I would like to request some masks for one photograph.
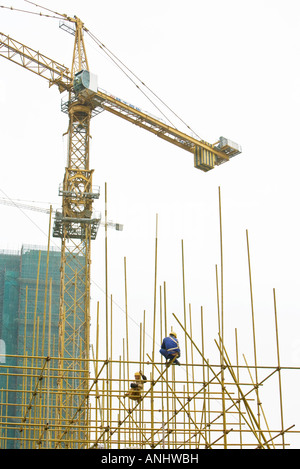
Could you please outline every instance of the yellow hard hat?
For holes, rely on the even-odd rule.
[[[172,335],[176,338],[177,338],[177,334],[174,332],[170,332],[171,333],[168,335]]]
[[[134,376],[135,376],[135,379],[140,379],[141,377],[140,373],[136,372]]]

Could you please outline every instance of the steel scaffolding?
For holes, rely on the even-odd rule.
[[[8,441],[13,440],[18,448],[128,448],[154,449],[169,448],[173,449],[188,448],[263,448],[288,447],[287,432],[295,432],[294,426],[283,427],[283,420],[274,428],[269,426],[258,391],[261,386],[283,373],[285,367],[255,367],[254,372],[259,371],[263,376],[257,384],[253,375],[253,367],[232,364],[223,346],[222,366],[210,364],[187,332],[189,339],[200,359],[188,365],[183,363],[189,376],[186,380],[177,379],[177,367],[153,362],[148,354],[146,362],[129,362],[121,357],[117,360],[89,360],[91,372],[87,393],[79,390],[76,384],[77,376],[67,376],[74,385],[70,392],[71,399],[65,401],[67,419],[63,422],[58,412],[58,398],[61,391],[57,383],[61,370],[58,357],[38,357],[34,356],[18,357],[19,365],[14,367],[0,365],[1,375],[6,377],[7,388],[1,390],[1,448],[5,449]],[[125,395],[131,381],[127,376],[127,366],[145,368],[153,365],[154,372],[146,383],[141,402],[130,401]],[[82,407],[88,407],[88,420],[81,421]],[[10,381],[16,376],[19,384],[17,390],[11,388]],[[10,393],[17,393],[17,404],[10,403]],[[70,374],[70,366],[63,371]],[[81,362],[83,373],[86,363]],[[13,429],[15,436],[9,436]]]
[[[43,337],[38,337],[39,324],[33,324],[34,335],[30,338],[32,354],[25,352],[19,356],[8,355],[0,363],[0,379],[5,384],[0,391],[0,446],[3,450],[13,443],[16,448],[46,448],[121,449],[125,448],[154,449],[172,449],[289,448],[289,436],[298,436],[299,431],[293,424],[285,422],[283,383],[287,372],[299,376],[300,367],[281,366],[277,305],[275,288],[273,292],[274,314],[273,332],[276,344],[276,362],[273,366],[259,365],[257,358],[256,332],[253,302],[249,238],[246,231],[252,327],[253,364],[240,351],[238,332],[235,328],[235,344],[228,347],[224,335],[223,292],[223,262],[221,196],[219,188],[219,204],[221,259],[220,273],[215,265],[218,328],[214,341],[215,353],[211,359],[206,349],[205,313],[202,306],[200,316],[200,340],[195,332],[196,320],[191,305],[186,306],[184,243],[181,243],[182,281],[184,305],[182,318],[167,311],[166,282],[157,289],[157,247],[158,233],[156,220],[154,309],[150,319],[154,328],[150,331],[144,310],[135,335],[136,360],[129,359],[129,323],[128,319],[126,257],[124,259],[125,303],[125,324],[121,350],[115,353],[114,338],[119,324],[113,313],[113,299],[107,288],[107,223],[105,237],[106,303],[102,310],[98,301],[96,311],[92,312],[96,322],[89,358],[66,356],[62,362],[53,339],[51,309],[52,283],[49,278],[49,303],[47,307],[47,323],[43,328]],[[166,362],[164,358],[157,359],[157,345],[169,331],[170,324],[175,324],[181,338],[182,359],[180,367]],[[131,400],[127,394],[136,371],[146,375],[140,401]],[[47,344],[43,354],[39,354],[38,342]],[[273,400],[271,413],[264,406]],[[83,375],[86,383],[84,387],[78,385]],[[68,383],[68,387],[61,387],[61,377]],[[100,339],[100,330],[105,337],[104,341]],[[26,332],[26,314],[23,328]]]

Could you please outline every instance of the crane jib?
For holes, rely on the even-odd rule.
[[[194,154],[194,166],[199,169],[207,171],[227,161],[241,152],[241,146],[223,137],[214,145],[195,138],[167,124],[161,119],[152,115],[129,103],[98,88],[97,76],[86,70],[82,70],[76,73],[73,83],[69,70],[63,65],[32,49],[0,32],[0,55],[47,79],[50,86],[54,84],[58,86],[60,92],[66,90],[73,91],[73,100],[78,97],[92,108],[92,117],[105,110],[110,112],[140,127],[153,133],[159,137],[181,148]],[[62,104],[62,111],[68,113],[71,100]]]
[[[44,55],[37,51],[2,33],[0,33],[0,56],[1,56],[19,65],[48,80],[52,84],[57,84],[60,90],[69,89],[71,85],[71,77],[68,68]]]

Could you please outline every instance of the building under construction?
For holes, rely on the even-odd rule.
[[[49,355],[50,350],[52,356],[58,356],[60,279],[60,251],[54,248],[48,249],[43,249],[36,246],[23,246],[20,252],[3,251],[0,255],[0,275],[1,280],[0,293],[1,297],[0,306],[0,336],[5,346],[5,353],[3,361],[10,371],[17,370],[24,365],[22,357],[31,356],[28,362],[31,368],[35,361],[32,356],[42,356]],[[22,419],[22,407],[21,390],[27,394],[30,388],[30,381],[24,380],[21,372],[18,372],[0,376],[1,389],[9,389],[7,396],[6,405],[2,406],[2,414],[10,424],[7,429],[8,447],[18,447],[18,436],[12,423]],[[77,256],[69,268],[76,270],[82,261],[83,257]],[[83,333],[77,323],[78,333],[78,342]],[[74,350],[69,350],[70,357]]]
[[[113,348],[115,330],[112,303],[106,287],[105,296],[105,310],[91,311],[90,301],[92,242],[96,237],[102,219],[93,212],[93,201],[99,197],[99,189],[93,185],[93,171],[90,167],[90,120],[106,111],[151,133],[193,155],[195,168],[205,172],[210,171],[241,153],[241,146],[221,136],[212,144],[183,132],[166,122],[99,88],[96,77],[90,72],[84,40],[84,33],[102,50],[104,46],[87,28],[79,18],[51,12],[62,21],[60,27],[75,37],[71,69],[12,38],[0,32],[0,56],[38,75],[68,97],[62,101],[61,109],[69,118],[67,167],[59,191],[63,206],[55,213],[52,227],[52,207],[50,211],[48,245],[46,249],[24,247],[20,253],[1,253],[0,258],[0,308],[2,352],[0,362],[0,448],[99,449],[115,449],[132,448],[144,449],[283,448],[289,447],[289,436],[298,434],[292,423],[285,423],[282,386],[285,368],[281,366],[275,290],[274,295],[275,338],[277,347],[277,361],[271,366],[262,366],[257,363],[254,312],[252,308],[253,361],[241,360],[237,330],[233,347],[224,340],[222,231],[221,198],[219,191],[220,236],[221,256],[219,271],[216,266],[217,329],[215,333],[215,354],[211,359],[206,350],[204,315],[201,309],[201,334],[195,333],[194,318],[190,305],[186,305],[184,250],[182,241],[182,281],[184,309],[182,318],[167,310],[166,285],[157,285],[157,226],[155,242],[155,306],[151,317],[152,331],[148,328],[145,317],[141,319],[135,341],[138,350],[133,361],[129,353],[129,319],[126,305],[122,350]],[[180,366],[165,363],[164,359],[157,360],[157,346],[175,324],[181,338],[182,359]],[[139,400],[132,400],[128,394],[136,372],[146,376]],[[269,399],[265,392],[269,384],[272,397],[276,385],[278,400],[274,404],[278,417],[276,421],[265,412],[264,402]],[[107,204],[105,187],[105,267],[107,273]],[[53,237],[60,240],[60,251],[50,249],[51,227]],[[95,332],[91,338],[91,315],[96,318]],[[248,245],[249,280],[251,289],[250,251]],[[104,340],[100,340],[100,330],[104,332]]]

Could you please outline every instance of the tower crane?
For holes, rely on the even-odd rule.
[[[78,394],[84,396],[88,386],[88,366],[90,335],[90,284],[91,242],[96,236],[100,219],[93,216],[93,201],[99,198],[99,189],[94,187],[92,183],[93,171],[90,167],[90,122],[92,117],[106,111],[142,128],[194,155],[194,167],[206,172],[228,161],[241,152],[240,146],[221,136],[214,145],[187,134],[129,103],[99,88],[96,77],[90,70],[84,40],[84,33],[90,34],[80,18],[54,12],[64,22],[62,27],[75,36],[71,69],[3,33],[0,33],[0,56],[38,75],[47,81],[50,86],[57,86],[60,93],[67,91],[68,98],[62,102],[61,109],[69,117],[68,134],[68,155],[63,182],[59,188],[59,194],[62,198],[62,208],[55,213],[53,229],[53,236],[61,239],[61,282],[59,324],[59,367],[62,371],[59,379],[58,406],[58,422],[71,422],[71,414],[67,409],[72,408],[72,394],[76,383]],[[87,432],[89,415],[88,402],[86,402],[73,425],[80,426],[79,432]],[[74,370],[74,358],[78,359],[77,370]],[[74,270],[74,258],[77,262],[77,266]],[[70,375],[66,371],[71,364]]]
[[[17,208],[21,210],[27,210],[34,211],[47,214],[50,215],[51,212],[52,214],[52,205],[48,208],[43,207],[35,205],[30,205],[26,203],[26,204],[17,200],[15,200],[8,198],[0,198],[0,204],[1,204]],[[100,218],[96,218],[100,220],[99,225],[104,227],[107,226],[113,228],[118,231],[123,231],[123,225],[119,223],[117,223],[111,220],[105,221],[102,220],[101,216],[100,214]]]

